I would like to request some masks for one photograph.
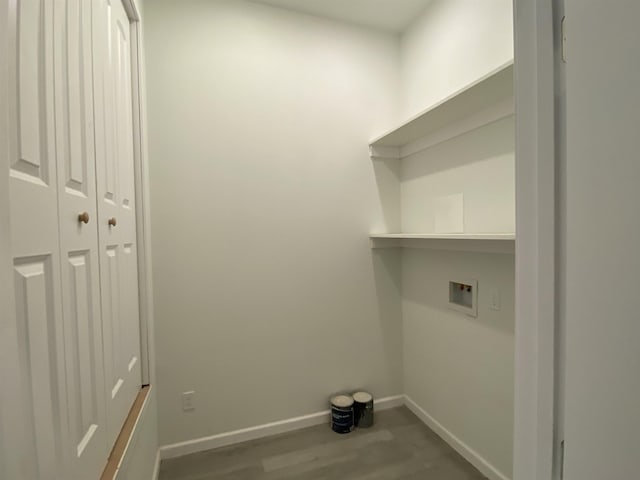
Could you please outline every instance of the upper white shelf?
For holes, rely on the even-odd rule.
[[[434,239],[453,240],[457,239],[466,240],[515,240],[515,234],[511,233],[500,233],[454,234],[426,234],[394,233],[384,233],[382,234],[371,234],[369,238],[376,239]]]
[[[424,248],[442,250],[469,251],[492,253],[513,254],[515,250],[515,233],[491,233],[457,234],[382,233],[369,235],[371,247],[376,249],[381,248],[392,248],[396,247],[407,248]]]
[[[378,137],[370,142],[372,156],[386,156],[402,158],[399,149],[422,138],[454,126],[453,130],[458,130],[442,139],[450,138],[513,113],[513,97],[514,93],[513,70],[513,62],[509,62],[492,72],[450,96],[392,130]],[[376,154],[376,150],[388,153],[394,149],[398,149],[397,155]]]

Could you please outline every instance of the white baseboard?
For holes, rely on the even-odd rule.
[[[156,456],[152,478],[151,480],[158,480],[159,475],[161,458],[160,453],[160,449],[158,449]]]
[[[402,406],[405,404],[405,395],[398,395],[396,396],[392,396],[374,400],[375,409],[379,411]]]
[[[405,405],[424,423],[454,449],[463,457],[483,474],[491,480],[510,480],[509,478],[492,465],[478,453],[449,431],[406,395],[405,398]]]
[[[159,451],[161,459],[167,459],[213,449],[279,434],[293,431],[330,422],[330,410],[320,412],[257,426],[210,436],[162,446]],[[405,399],[403,395],[387,397],[375,400],[376,410],[383,410],[404,405]]]

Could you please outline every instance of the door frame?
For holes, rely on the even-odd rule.
[[[552,0],[514,0],[516,112],[516,201],[517,234],[516,247],[515,418],[514,435],[514,480],[552,480],[558,473],[558,466],[554,459],[554,433],[556,378],[556,324],[555,320],[556,248],[556,185],[554,104],[554,17]],[[144,72],[141,14],[135,0],[122,0],[130,20],[132,30],[134,146],[140,308],[142,384],[155,383],[153,300],[152,294],[148,151],[147,147]],[[8,231],[0,228],[0,311],[4,312],[0,321],[0,361],[11,352],[4,345],[10,346],[15,335],[15,324],[7,314],[13,302]],[[20,405],[10,389],[0,389],[0,432],[20,431],[9,427]],[[9,224],[8,162],[3,160],[0,178],[0,224]],[[0,53],[7,48],[7,14],[10,7],[9,0],[0,0]],[[7,62],[0,63],[0,108],[7,104],[7,80],[10,73]],[[0,156],[8,160],[7,113],[0,116]],[[0,365],[0,379],[6,380],[9,373],[4,360]],[[0,436],[0,448],[11,439]]]
[[[561,0],[513,0],[515,42],[514,46],[516,125],[516,262],[514,462],[513,480],[556,480],[560,478],[561,465],[558,417],[559,369],[559,327],[557,319],[557,264],[558,239],[557,140],[559,127],[556,94],[559,90],[558,69],[561,48],[560,21],[564,6]],[[135,0],[122,0],[131,21],[132,37],[136,190],[141,337],[143,384],[155,381],[150,225],[148,153],[146,131],[146,97],[141,16]]]
[[[557,187],[558,172],[557,151],[558,128],[562,128],[555,99],[558,87],[558,65],[561,41],[559,12],[564,8],[554,0],[514,0],[516,139],[516,279],[515,356],[514,480],[553,480],[558,479],[561,467],[560,444],[557,431],[558,423],[559,335],[557,317],[557,286],[558,218],[557,203],[559,199]]]
[[[13,363],[18,356],[18,338],[15,314],[15,298],[13,282],[11,254],[11,233],[5,226],[10,225],[10,215],[9,168],[10,168],[8,131],[9,127],[9,108],[8,84],[10,76],[16,74],[9,64],[9,10],[16,7],[7,0],[0,0],[0,59],[4,59],[0,63],[0,166],[1,170],[0,177],[0,345],[0,385],[20,385],[19,377]],[[0,478],[21,478],[23,458],[16,452],[7,450],[9,445],[22,445],[23,441],[21,420],[22,416],[22,405],[19,388],[0,388]]]

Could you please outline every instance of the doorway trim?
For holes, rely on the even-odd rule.
[[[556,177],[555,66],[556,56],[553,0],[514,0],[516,137],[516,288],[514,462],[513,480],[551,480],[556,478],[558,467],[554,464],[556,409],[556,303],[556,202],[557,198]]]
[[[11,256],[11,232],[5,228],[0,228],[0,313],[0,385],[19,385],[19,375],[15,367],[15,360],[18,356],[18,338],[15,314],[15,295],[13,283],[13,272]],[[9,18],[10,8],[16,8],[9,0],[0,0],[0,169],[0,226],[10,225],[10,212],[9,171],[10,165],[8,132],[9,126],[9,77],[16,74],[9,62],[9,54],[10,37]],[[25,459],[20,455],[8,450],[9,445],[23,445],[22,402],[17,388],[0,388],[0,478],[20,478],[24,472],[23,466]]]

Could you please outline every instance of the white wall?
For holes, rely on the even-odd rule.
[[[512,478],[514,355],[514,256],[407,249],[403,252],[402,271],[405,394],[450,435],[465,445],[469,458],[486,466],[483,472],[494,478]],[[401,217],[403,232],[434,232],[434,198],[463,192],[465,201],[465,233],[513,232],[515,223],[514,118],[509,117],[401,160]],[[510,0],[435,0],[402,37],[403,110],[406,116],[415,114],[509,61],[513,54],[512,8]],[[458,278],[478,279],[478,318],[472,318],[447,309],[448,281]],[[500,311],[489,310],[490,294],[493,289],[499,291],[502,305]]]
[[[513,33],[512,0],[434,0],[405,33],[402,38],[403,109],[406,118],[430,106],[507,62],[513,58]]]
[[[510,479],[512,468],[514,317],[514,256],[510,255],[411,249],[404,249],[402,266],[404,345],[404,372],[405,394],[452,435],[456,437],[495,469]],[[473,279],[478,280],[478,318],[473,318],[448,308],[448,280]],[[494,289],[500,292],[501,311],[490,310],[491,293]]]
[[[399,39],[386,34],[243,1],[157,1],[146,4],[147,73],[149,100],[153,246],[160,432],[162,445],[242,428],[326,409],[330,393],[364,387],[380,397],[402,393],[402,342],[399,291],[399,255],[372,255],[366,236],[372,227],[386,228],[367,145],[372,135],[397,120],[399,81]],[[182,413],[180,399],[182,391],[195,390],[196,411]]]
[[[640,314],[638,308],[638,279],[640,275],[640,215],[638,211],[640,172],[638,126],[640,122],[640,66],[637,46],[640,42],[637,20],[640,16],[640,3],[633,1],[607,3],[570,0],[565,2],[566,14],[570,27],[566,53],[568,62],[560,67],[566,74],[566,83],[555,90],[557,97],[566,102],[566,128],[558,127],[558,142],[567,148],[560,155],[560,211],[558,222],[560,244],[557,266],[559,273],[559,287],[565,294],[559,302],[559,316],[565,328],[564,423],[565,456],[564,477],[568,480],[582,480],[638,478],[638,453],[640,449],[640,346]]]
[[[401,215],[402,231],[413,232],[435,233],[436,202],[437,198],[462,193],[464,201],[464,231],[468,233],[514,233],[515,227],[514,117],[511,116],[434,146],[402,160],[401,169]]]

